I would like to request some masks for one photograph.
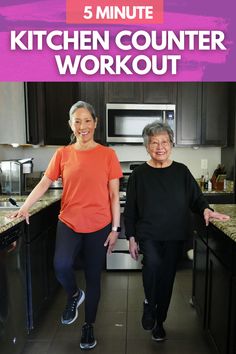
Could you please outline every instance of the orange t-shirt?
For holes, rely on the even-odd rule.
[[[73,145],[59,148],[55,153],[50,162],[45,174],[49,179],[54,180],[61,176],[63,183],[63,189],[61,206],[61,210],[59,215],[59,219],[75,231],[83,233],[87,233],[96,231],[104,227],[111,222],[112,217],[110,204],[108,184],[110,180],[122,177],[122,171],[119,162],[113,149],[98,144],[97,146],[90,150],[82,151],[76,150]]]

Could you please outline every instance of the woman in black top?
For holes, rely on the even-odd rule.
[[[152,331],[152,338],[157,341],[163,341],[166,336],[163,324],[167,316],[168,307],[170,303],[178,259],[182,252],[184,241],[187,237],[189,210],[203,215],[207,226],[211,218],[228,221],[229,217],[211,210],[196,181],[186,166],[171,160],[170,156],[173,145],[173,132],[169,126],[156,121],[146,126],[143,131],[144,144],[150,156],[150,160],[135,169],[129,179],[127,191],[127,200],[124,214],[126,234],[129,241],[129,246],[131,257],[137,260],[139,248],[143,256],[143,267],[142,271],[145,296],[142,324],[144,329]]]

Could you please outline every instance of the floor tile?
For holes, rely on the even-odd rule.
[[[50,344],[49,342],[36,341],[32,342],[31,341],[27,343],[24,349],[23,354],[48,354],[48,351]]]
[[[98,344],[93,350],[93,354],[153,354],[190,354],[211,354],[210,349],[202,332],[200,321],[194,308],[189,304],[192,288],[192,269],[183,267],[178,270],[173,290],[173,294],[165,327],[167,334],[167,340],[161,344],[151,340],[151,331],[144,331],[141,325],[141,320],[144,295],[142,283],[142,275],[140,271],[126,271],[120,272],[104,271],[102,275],[101,298],[94,330]],[[60,317],[66,302],[66,294],[61,288],[57,295],[40,322],[40,326],[29,336],[27,344],[22,354],[71,354],[82,352],[79,347],[82,326],[84,322],[84,304],[80,305],[78,318],[73,324],[65,326],[60,323]],[[85,290],[85,284],[83,271],[79,270],[76,274],[78,285]]]
[[[100,311],[105,311],[122,312],[127,311],[127,291],[126,289],[120,290],[117,289],[115,290],[112,289],[108,291],[101,291],[101,297],[99,307]]]

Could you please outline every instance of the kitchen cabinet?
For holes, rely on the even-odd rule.
[[[177,104],[177,145],[216,146],[225,146],[227,143],[227,127],[229,100],[229,83],[215,82],[213,83],[178,83]]]
[[[21,82],[0,82],[0,144],[26,144],[26,135],[25,112],[25,107],[24,84]]]
[[[110,82],[105,84],[106,96],[106,101],[110,103],[143,103],[147,104],[152,103],[171,103],[175,104],[177,95],[177,83],[160,83],[152,82],[148,83],[134,82]]]
[[[131,82],[108,82],[110,83],[105,83],[106,99],[107,102],[112,103],[142,103],[142,85],[141,83]]]
[[[105,144],[105,107],[107,102],[114,103],[141,103],[146,104],[161,103],[166,104],[171,103],[176,104],[176,146],[225,146],[227,141],[227,119],[229,107],[229,99],[231,92],[229,83],[218,82],[214,83],[188,82],[174,83],[144,82],[110,82],[106,83],[96,82],[83,82],[79,83],[73,82],[46,82],[44,83],[27,83],[25,87],[27,103],[27,142],[35,144],[41,143],[51,145],[67,145],[70,141],[70,136],[71,132],[68,123],[68,113],[72,104],[79,100],[83,100],[92,104],[96,111],[98,118],[98,125],[96,129],[95,138],[100,143]]]
[[[206,328],[207,333],[214,346],[216,346],[218,350],[221,354],[225,354],[228,353],[229,319],[230,306],[231,274],[230,270],[210,251],[209,253],[208,274],[208,286],[209,290],[207,296]]]
[[[94,107],[97,117],[98,121],[97,126],[95,132],[95,140],[100,143],[105,144],[105,113],[104,90],[104,84],[99,82],[81,82],[79,85],[79,99],[89,103]]]
[[[58,286],[58,283],[55,277],[53,265],[54,251],[55,247],[56,229],[60,206],[60,202],[58,201],[43,209],[30,217],[30,224],[25,226],[26,253],[27,255],[27,281],[28,325],[29,331],[36,327],[43,310],[48,302],[50,301]]]
[[[205,230],[205,235],[203,238],[200,233],[195,233],[194,250],[193,285],[193,303],[201,320],[205,332],[215,352],[222,354],[235,354],[236,344],[235,338],[236,324],[236,261],[236,242],[226,235],[211,223]],[[197,220],[198,230],[201,226],[203,221],[199,219],[194,219]]]
[[[229,100],[229,84],[221,82],[222,83],[214,82],[207,82],[203,83],[202,104],[202,137],[201,141],[202,145],[226,146],[227,142],[227,128]]]
[[[236,291],[236,276],[234,276],[232,280],[232,301],[230,317],[230,325],[229,344],[229,354],[235,354],[236,352],[236,338],[235,334],[236,330]]]
[[[70,83],[66,82],[60,83],[49,82],[44,84],[44,94],[45,116],[45,124],[44,141],[46,145],[66,145],[70,142],[70,138],[71,132],[68,121],[69,119],[69,110],[72,104],[76,102],[78,97],[77,93],[76,86]]]
[[[193,283],[192,298],[194,306],[200,318],[203,328],[205,327],[206,319],[206,311],[207,279],[207,271],[206,273],[208,259],[207,238],[207,234],[206,229],[203,218],[198,215],[194,214],[192,217],[193,224],[194,246],[193,271]]]
[[[27,92],[28,120],[30,128],[28,142],[34,144],[42,142],[46,145],[67,145],[70,141],[71,130],[68,123],[69,117],[69,111],[72,105],[79,100],[82,100],[91,103],[94,107],[99,118],[95,136],[98,142],[103,143],[105,136],[105,130],[104,126],[105,118],[105,108],[103,94],[103,85],[99,83],[49,82],[43,83],[27,83],[26,88]]]
[[[177,109],[177,115],[176,119],[177,123],[176,132],[176,145],[201,145],[201,108],[202,86],[200,83],[178,83]]]
[[[143,103],[155,103],[172,104],[176,104],[177,98],[177,83],[165,83],[157,82],[159,83],[153,82],[145,82],[147,83],[143,83]]]

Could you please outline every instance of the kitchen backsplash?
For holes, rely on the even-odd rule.
[[[187,165],[195,178],[199,178],[204,171],[202,169],[203,161],[204,159],[204,165],[207,161],[207,170],[210,176],[221,161],[221,148],[217,147],[207,147],[195,149],[189,147],[183,148],[173,148],[172,157],[175,161],[181,162]],[[55,151],[59,147],[55,146],[34,148],[32,147],[20,147],[16,148],[6,145],[0,145],[0,160],[9,159],[17,159],[33,157],[34,171],[43,171],[45,170],[50,159]],[[142,145],[114,145],[112,147],[116,152],[120,161],[145,161],[148,159],[148,155],[145,149]]]

